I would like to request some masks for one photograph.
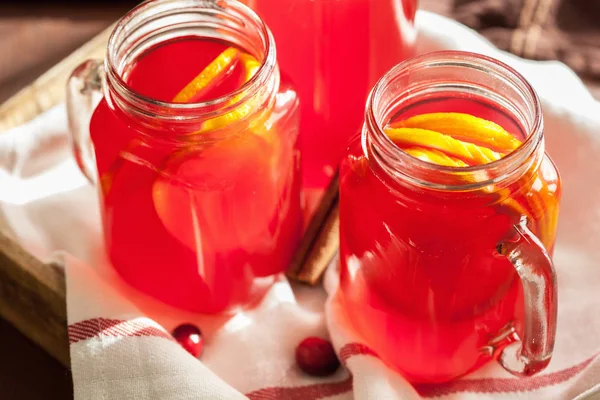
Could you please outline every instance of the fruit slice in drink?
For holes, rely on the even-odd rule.
[[[385,129],[386,135],[407,153],[419,159],[439,165],[455,167],[463,167],[486,164],[498,160],[516,149],[523,143],[496,123],[464,113],[430,113],[413,116],[407,119],[391,123]],[[523,205],[511,198],[508,189],[497,190],[493,186],[482,189],[490,193],[496,191],[498,196],[502,199],[499,203],[502,207],[506,207],[518,215],[525,215],[530,221],[535,216],[539,216],[539,237],[544,242],[549,242],[548,232],[552,231],[555,222],[547,220],[544,214],[544,208],[547,201],[552,201],[544,195],[549,191],[544,188],[543,179],[533,178],[542,185],[537,191],[533,191],[526,198],[528,203]]]

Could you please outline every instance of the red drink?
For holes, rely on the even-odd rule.
[[[418,0],[345,0],[341,1],[323,0],[243,0],[260,14],[272,30],[278,46],[278,58],[283,70],[287,72],[296,86],[301,100],[301,143],[304,186],[311,188],[322,188],[326,186],[342,158],[344,149],[350,136],[360,128],[364,106],[368,93],[378,78],[394,65],[412,55],[415,37],[414,18]]]
[[[340,231],[341,287],[350,318],[366,342],[387,362],[415,382],[437,382],[451,380],[472,370],[500,354],[517,331],[523,339],[524,304],[523,286],[509,256],[501,252],[505,242],[514,240],[515,227],[526,217],[526,225],[551,253],[554,244],[560,189],[558,173],[549,158],[543,155],[543,145],[530,154],[523,156],[531,141],[532,124],[517,119],[506,109],[486,96],[447,89],[416,96],[386,111],[380,126],[392,126],[411,117],[432,113],[462,113],[495,122],[524,143],[515,153],[473,173],[435,170],[436,166],[423,164],[406,153],[398,154],[398,164],[387,164],[386,154],[396,154],[400,148],[415,155],[416,146],[385,140],[380,148],[369,127],[352,140],[340,172]],[[512,177],[473,189],[467,186],[499,174],[503,162]],[[551,311],[554,299],[550,296],[540,301]],[[393,97],[402,98],[402,92],[385,98],[385,105],[393,104]],[[435,86],[437,77],[431,75],[426,78]],[[421,184],[407,183],[411,179],[419,179]],[[519,153],[526,159],[518,164]],[[435,147],[435,143],[428,141],[427,146]]]
[[[123,278],[137,288],[171,305],[199,312],[219,312],[246,304],[261,294],[273,280],[273,276],[286,268],[301,237],[300,176],[297,136],[298,129],[297,96],[289,83],[281,80],[271,49],[255,57],[232,42],[197,36],[185,36],[163,41],[138,53],[119,74],[122,82],[109,72],[107,93],[95,111],[89,127],[96,157],[106,246],[114,267]],[[151,3],[135,13],[153,11]],[[250,11],[233,3],[236,12]],[[247,29],[255,21],[245,21]]]

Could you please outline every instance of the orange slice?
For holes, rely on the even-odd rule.
[[[249,54],[245,53],[240,56],[240,60],[245,70],[245,76],[244,74],[245,79],[243,83],[246,83],[252,79],[259,69],[261,64],[255,57]]]
[[[203,71],[198,75],[173,98],[173,102],[180,103],[186,103],[211,87],[217,80],[217,78],[231,70],[240,57],[240,52],[237,48],[230,47],[223,51],[221,54],[205,67]]]
[[[256,243],[264,240],[265,234],[269,229],[269,223],[276,214],[278,198],[277,183],[271,176],[272,169],[265,155],[269,153],[269,145],[261,138],[255,135],[240,135],[208,148],[199,150],[185,149],[173,154],[161,167],[162,174],[155,179],[152,189],[152,195],[155,208],[158,217],[167,231],[184,245],[201,254],[206,247],[221,251]]]
[[[236,122],[242,119],[249,114],[253,107],[249,104],[243,104],[232,111],[214,118],[208,120],[203,123],[202,129],[194,133],[202,133],[215,130],[220,129],[228,125]]]
[[[458,167],[465,167],[470,166],[463,161],[450,156],[438,150],[418,147],[402,149],[407,153],[416,158],[439,165]],[[505,189],[498,192],[497,195],[501,198],[505,198],[498,204],[502,207],[513,210],[518,215],[524,215],[530,218],[530,215],[525,207],[524,207],[518,202],[510,197]],[[482,189],[487,193],[493,193],[495,190],[493,186],[488,186]]]
[[[461,141],[435,131],[415,128],[386,128],[385,132],[391,140],[400,145],[416,146],[429,148],[439,150],[450,156],[456,157],[471,165],[484,164],[500,159],[502,155],[487,148],[470,143]]]
[[[433,149],[429,149],[417,147],[415,148],[410,148],[404,149],[405,152],[414,157],[434,164],[447,166],[460,167],[467,167],[468,165],[463,161],[459,159],[451,157],[444,153],[440,151]]]
[[[236,108],[230,112],[204,122],[202,128],[198,133],[220,129],[228,125],[236,122],[246,117],[256,106],[255,102],[249,101]],[[247,83],[257,72],[261,65],[256,58],[248,54],[240,54],[240,60],[245,71],[244,80],[243,84]],[[230,104],[234,104],[239,101],[243,95],[239,95],[230,101]]]
[[[406,120],[390,124],[384,131],[398,146],[420,146],[404,148],[407,153],[419,159],[440,165],[463,167],[469,165],[484,164],[501,158],[520,146],[521,142],[495,123],[471,115],[458,113],[433,113],[414,116]],[[550,197],[546,182],[540,177],[536,177],[537,188],[533,188],[524,198],[524,205],[513,198],[507,188],[497,191],[494,185],[483,188],[485,193],[497,193],[500,199],[498,206],[527,217],[528,221],[538,225],[538,237],[546,245],[551,245],[556,227],[556,204]]]
[[[554,194],[547,193],[543,200],[547,203],[546,210],[548,222],[547,225],[547,235],[546,233],[547,242],[543,242],[548,246],[552,246],[555,242],[558,223],[558,203]],[[548,247],[548,250],[551,250],[551,247]]]
[[[429,113],[415,116],[402,121],[395,122],[390,125],[391,128],[412,128],[436,131],[443,134],[448,135],[456,139],[471,142],[482,145],[496,151],[507,153],[513,151],[521,145],[521,142],[499,125],[495,123],[469,114],[461,113]]]
[[[527,197],[528,204],[534,213],[538,218],[539,233],[538,236],[542,243],[550,249],[550,247],[554,241],[556,233],[558,212],[557,207],[558,205],[554,196],[551,192],[546,181],[539,175],[534,182],[534,186],[538,186],[537,191],[533,186],[531,192]]]

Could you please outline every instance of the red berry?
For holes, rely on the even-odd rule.
[[[307,373],[314,376],[325,376],[333,374],[339,367],[340,363],[330,342],[321,338],[315,337],[310,337],[303,340],[296,348],[296,361],[300,368]]]
[[[178,343],[194,357],[198,357],[202,353],[203,347],[203,339],[201,331],[195,326],[191,324],[182,324],[175,329],[172,334]]]

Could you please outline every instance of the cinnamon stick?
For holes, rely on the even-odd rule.
[[[338,250],[339,244],[339,201],[338,190],[339,182],[337,173],[332,179],[309,223],[300,246],[286,274],[290,279],[311,285],[317,284]]]

